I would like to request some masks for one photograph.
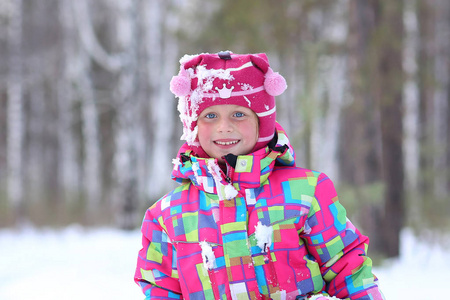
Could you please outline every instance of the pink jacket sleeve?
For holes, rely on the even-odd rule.
[[[139,252],[135,276],[135,281],[141,288],[147,299],[182,299],[180,285],[178,279],[178,275],[176,261],[176,250],[166,233],[157,220],[152,215],[150,209],[146,212],[141,228],[142,236],[142,248]]]
[[[339,202],[333,183],[325,174],[321,174],[318,178],[315,194],[315,198],[312,203],[311,208],[305,223],[303,238],[306,242],[309,251],[320,265],[322,275],[327,284],[325,292],[342,299],[363,299],[380,300],[384,298],[378,287],[376,278],[372,273],[372,261],[367,255],[369,239],[360,233],[358,229],[347,219],[345,208]]]

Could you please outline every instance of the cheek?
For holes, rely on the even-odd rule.
[[[206,138],[210,136],[211,130],[211,126],[210,126],[207,124],[199,122],[198,124],[197,122],[198,130],[197,135],[197,139],[201,142],[206,140]]]
[[[258,123],[256,122],[250,122],[246,127],[244,130],[244,131],[246,134],[246,138],[248,142],[253,143],[253,142],[256,143],[258,139],[259,135],[259,130]]]
[[[248,131],[253,133],[252,135],[256,141],[259,137],[259,122],[260,121],[256,120],[251,124],[252,130],[250,130]]]

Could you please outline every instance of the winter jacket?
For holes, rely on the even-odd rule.
[[[362,235],[347,218],[345,210],[338,200],[332,181],[324,174],[295,166],[293,151],[282,128],[278,124],[277,146],[266,147],[248,155],[227,157],[228,167],[227,175],[219,168],[215,159],[198,158],[192,155],[188,146],[184,145],[180,151],[172,175],[181,185],[163,197],[147,210],[142,225],[142,239],[143,247],[139,253],[135,279],[148,299],[305,299],[309,296],[323,292],[344,299],[383,299],[371,270],[372,260],[367,256],[368,238]]]

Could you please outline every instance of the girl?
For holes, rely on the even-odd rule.
[[[383,299],[372,271],[372,261],[367,255],[368,241],[347,218],[345,210],[338,200],[333,183],[325,174],[296,166],[294,151],[283,128],[275,121],[276,113],[275,98],[287,88],[283,76],[271,70],[266,54],[239,55],[227,52],[182,57],[179,74],[171,80],[171,90],[179,99],[178,108],[183,126],[183,137],[187,142],[180,148],[171,177],[181,185],[164,196],[147,210],[142,226],[143,247],[139,253],[135,279],[148,299],[304,299],[333,296],[343,299]]]

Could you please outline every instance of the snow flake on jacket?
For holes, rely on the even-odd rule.
[[[251,154],[236,157],[228,167],[227,175],[219,168],[215,159],[194,157],[187,144],[181,148],[172,173],[173,179],[180,183],[178,187],[163,197],[147,210],[142,226],[143,247],[139,254],[135,278],[148,299],[305,299],[309,296],[322,293],[344,299],[383,299],[371,269],[371,260],[366,255],[368,239],[359,232],[346,217],[346,211],[339,202],[332,181],[324,174],[295,166],[295,155],[282,128],[277,124],[278,141],[276,146],[259,150]]]

